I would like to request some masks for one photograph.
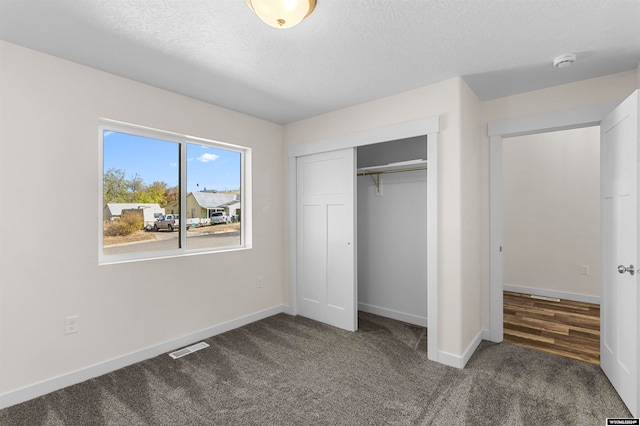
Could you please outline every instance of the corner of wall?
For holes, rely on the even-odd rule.
[[[456,355],[441,351],[438,354],[438,362],[456,368],[463,369],[475,352],[483,340],[488,340],[488,331],[484,329],[480,329],[470,341],[461,355]]]
[[[476,340],[481,327],[481,313],[482,265],[483,259],[481,247],[481,240],[483,233],[481,209],[482,203],[480,181],[481,162],[480,127],[480,101],[478,97],[462,78],[460,81],[460,174],[461,186],[460,190],[461,204],[460,242],[461,258],[461,286],[461,350]]]

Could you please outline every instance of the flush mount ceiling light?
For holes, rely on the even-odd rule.
[[[553,66],[557,68],[564,68],[568,67],[573,64],[576,60],[576,55],[572,54],[567,54],[556,57],[553,62]]]
[[[316,0],[246,0],[250,9],[255,12],[262,21],[273,27],[283,29],[290,28],[298,24],[305,18],[312,13],[316,4]]]

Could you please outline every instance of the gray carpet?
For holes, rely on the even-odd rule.
[[[626,408],[598,367],[506,344],[482,343],[463,371],[426,360],[426,329],[364,313],[360,313],[359,332],[349,333],[303,318],[281,314],[206,340],[210,347],[177,360],[164,355],[0,411],[0,425],[380,425],[605,425],[605,417],[631,417]]]

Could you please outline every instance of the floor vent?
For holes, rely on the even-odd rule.
[[[536,299],[548,301],[558,302],[561,300],[558,298],[547,297],[545,296],[531,295],[531,298]]]
[[[204,342],[200,342],[190,346],[173,352],[168,354],[174,359],[177,359],[184,356],[205,348],[210,346],[210,345]]]

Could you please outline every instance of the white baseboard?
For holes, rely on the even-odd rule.
[[[438,362],[456,368],[463,369],[483,339],[484,340],[488,340],[490,334],[488,330],[482,329],[478,333],[468,346],[461,356],[452,354],[442,351],[439,352],[438,357]]]
[[[491,341],[491,335],[490,331],[486,329],[482,329],[481,332],[481,340]]]
[[[271,308],[245,316],[172,340],[100,363],[15,390],[0,395],[0,410],[19,403],[24,402],[49,393],[108,373],[191,344],[196,342],[280,313],[285,312],[286,306],[278,305]]]
[[[438,351],[438,358],[437,362],[448,366],[461,369],[463,368],[462,361],[462,357],[448,353],[443,351]]]
[[[600,297],[596,296],[573,293],[542,289],[516,285],[504,284],[503,288],[505,291],[509,291],[540,296],[550,297],[555,298],[575,301],[596,304],[600,304]]]
[[[385,308],[367,304],[362,303],[358,303],[358,309],[361,311],[385,317],[393,319],[415,325],[426,327],[428,326],[427,318],[401,312]]]
[[[296,313],[294,312],[293,307],[292,305],[282,305],[282,312],[287,314],[289,315],[296,316]]]

